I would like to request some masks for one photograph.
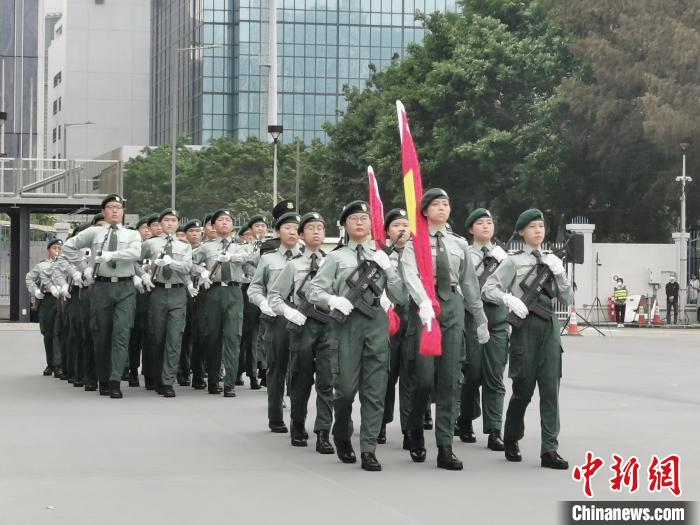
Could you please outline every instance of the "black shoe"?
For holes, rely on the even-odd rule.
[[[171,398],[176,397],[176,394],[174,390],[172,385],[165,385],[161,387],[161,389],[162,395],[166,398]]]
[[[68,381],[69,384],[73,384],[75,380],[74,379],[73,377],[68,377],[67,381]]]
[[[192,383],[192,388],[196,390],[202,390],[206,388],[207,388],[207,384],[202,377],[197,376],[193,376]]]
[[[243,386],[244,384],[244,382],[242,378],[242,374],[238,374],[235,381],[235,386]]]
[[[458,434],[461,441],[467,443],[476,443],[476,436],[474,432],[473,427],[472,421],[464,422],[462,421],[459,425],[460,433]]]
[[[504,451],[505,447],[499,431],[494,431],[489,434],[487,448],[494,451]]]
[[[274,433],[285,433],[289,432],[287,427],[283,421],[269,421],[268,426],[271,432]]]
[[[53,374],[54,378],[62,379],[61,378],[61,377],[63,374],[63,372],[61,368],[59,367],[53,369]]]
[[[356,463],[356,456],[351,443],[349,440],[343,440],[335,438],[333,439],[336,449],[336,453],[341,462],[350,464],[351,463]]]
[[[110,395],[109,388],[109,384],[106,382],[99,382],[99,395],[104,396],[108,396]]]
[[[541,457],[541,466],[545,468],[555,469],[560,470],[567,470],[569,467],[569,463],[565,460],[555,451],[554,451],[544,453]]]
[[[304,426],[304,422],[295,421],[291,421],[291,430],[290,435],[291,441],[291,445],[295,447],[306,447],[308,438]]]
[[[259,371],[260,385],[262,387],[267,387],[267,383],[266,379],[267,369],[262,369]]]
[[[121,381],[129,381],[129,372],[128,370],[124,370],[123,375],[122,373]]]
[[[53,367],[48,366],[42,371],[43,376],[50,376],[52,375],[54,370]]]
[[[225,384],[223,392],[224,397],[230,398],[231,397],[236,397],[235,387],[233,386],[226,386]]]
[[[522,462],[522,456],[519,449],[518,442],[514,441],[504,440],[504,446],[505,456],[508,461],[515,462]]]
[[[368,452],[361,452],[361,465],[363,470],[370,471],[381,471],[382,469],[381,465],[377,459],[374,453]]]
[[[120,382],[118,381],[110,381],[109,384],[109,397],[113,399],[120,399],[124,396],[123,395],[120,388]]]
[[[210,384],[208,390],[209,394],[213,395],[217,395],[222,393],[222,389],[218,384],[214,383],[214,385]]]
[[[87,392],[92,392],[97,390],[97,385],[93,384],[85,384],[84,389]]]
[[[73,383],[73,387],[79,388],[84,386],[84,383],[80,380],[75,379]]]
[[[130,370],[128,377],[128,386],[131,387],[140,387],[138,372],[137,370]]]
[[[261,387],[256,377],[252,377],[251,379],[250,377],[250,389],[253,390],[257,390],[261,389]]]
[[[426,452],[424,440],[423,429],[413,430],[406,430],[406,436],[408,440],[410,456],[413,461],[417,463],[425,462],[426,456]]]
[[[426,430],[432,430],[433,428],[433,424],[432,413],[430,408],[428,408],[424,415],[423,429]]]
[[[448,470],[463,470],[463,463],[453,454],[451,446],[438,446],[437,467]]]
[[[382,424],[377,440],[377,444],[386,444],[386,425]]]
[[[403,435],[403,442],[402,446],[403,450],[410,450],[410,442],[408,436],[406,432],[404,432]]]
[[[151,391],[155,390],[156,385],[153,382],[147,378],[145,380],[145,389]]]
[[[333,454],[335,451],[329,440],[329,431],[325,430],[317,431],[316,452],[323,454]]]
[[[177,381],[179,386],[190,386],[190,378],[189,373],[178,373],[177,376]]]

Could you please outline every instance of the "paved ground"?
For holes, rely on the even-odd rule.
[[[165,399],[143,389],[125,389],[124,400],[110,400],[40,375],[43,368],[39,332],[4,325],[0,331],[0,524],[98,524],[137,523],[183,525],[240,520],[244,523],[341,523],[390,524],[474,522],[479,523],[557,523],[557,501],[583,498],[580,486],[572,481],[570,472],[557,472],[539,468],[538,406],[535,400],[528,415],[526,438],[520,443],[525,457],[523,464],[507,464],[502,455],[486,450],[483,436],[475,446],[455,442],[455,451],[467,466],[461,473],[437,470],[433,437],[428,438],[429,460],[423,465],[413,464],[401,447],[399,427],[390,426],[388,444],[380,447],[378,455],[384,466],[382,473],[366,473],[357,465],[341,465],[334,456],[321,456],[309,449],[292,449],[287,437],[266,432],[265,391],[242,390],[236,399],[217,398],[188,388],[178,388],[176,399]],[[683,499],[697,500],[700,477],[698,372],[700,368],[700,348],[697,331],[612,330],[609,337],[590,336],[565,338],[564,376],[561,392],[562,415],[561,454],[573,463],[581,463],[587,449],[608,460],[612,452],[641,458],[641,488],[634,499],[652,499],[646,491],[646,467],[652,454],[681,453]],[[607,488],[608,472],[601,472],[594,481],[597,499],[617,499]]]

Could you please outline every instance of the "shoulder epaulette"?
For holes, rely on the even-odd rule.
[[[520,249],[521,250],[509,250],[507,253],[509,256],[524,253],[524,250]]]
[[[299,254],[293,257],[292,256],[292,260],[298,259],[302,257],[303,257],[303,253],[299,253]]]
[[[465,238],[457,234],[451,230],[447,230],[447,233],[452,236],[462,240],[466,240]]]

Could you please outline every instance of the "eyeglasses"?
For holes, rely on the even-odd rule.
[[[371,218],[367,215],[363,214],[359,215],[354,215],[347,217],[346,221],[350,223],[356,224],[359,223],[369,223]]]
[[[123,206],[119,204],[113,204],[115,205],[109,204],[105,206],[105,209],[112,210],[122,210],[123,208]]]

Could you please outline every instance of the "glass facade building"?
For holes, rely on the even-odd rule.
[[[325,141],[324,122],[337,122],[346,108],[342,93],[344,84],[363,88],[372,63],[379,69],[388,65],[394,55],[403,56],[408,43],[423,40],[423,29],[414,19],[415,11],[431,12],[455,9],[455,0],[276,0],[277,122],[268,122],[269,78],[270,67],[269,30],[270,5],[267,0],[152,0],[152,56],[151,141],[156,144],[170,141],[171,97],[174,86],[172,72],[176,71],[177,84],[178,134],[190,136],[196,143],[206,143],[216,137],[231,136],[243,141],[251,135],[267,141],[267,124],[283,124],[282,141],[289,142],[298,137],[308,143],[316,137]],[[171,63],[171,49],[213,45],[221,47],[176,52],[176,66]]]

